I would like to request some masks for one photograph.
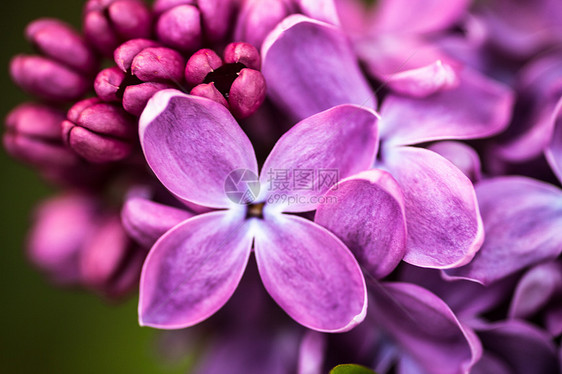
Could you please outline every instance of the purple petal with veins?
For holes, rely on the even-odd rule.
[[[160,238],[151,250],[144,264],[141,277],[139,307],[139,324],[166,329],[176,329],[191,326],[209,317],[224,305],[232,295],[241,279],[249,257],[252,243],[252,237],[249,223],[244,221],[243,211],[229,210],[198,215],[175,227]]]
[[[224,192],[224,182],[231,172],[238,169],[247,169],[257,174],[257,162],[251,143],[227,109],[211,100],[183,94],[175,90],[165,90],[157,93],[149,102],[139,121],[140,140],[147,162],[161,182],[173,193],[179,197],[207,207],[226,208],[233,204]]]
[[[481,249],[470,263],[460,268],[446,271],[449,276],[471,279],[486,284],[492,283],[529,266],[554,259],[559,256],[562,250],[562,238],[559,233],[562,222],[562,190],[546,183],[523,177],[500,177],[483,181],[476,186],[476,190],[486,233],[486,239]]]
[[[127,200],[122,209],[121,215],[123,225],[129,236],[146,248],[152,247],[157,240],[167,231],[178,224],[194,216],[195,215],[187,211],[153,202],[149,200],[137,197],[134,197]]]
[[[404,196],[408,237],[404,261],[418,266],[436,268],[450,268],[465,264],[471,260],[482,244],[484,233],[473,186],[469,179],[451,163],[437,154],[426,149],[410,147],[398,147],[388,149],[383,156],[382,166],[387,168],[400,185]]]
[[[354,257],[340,240],[328,231],[312,222],[296,216],[275,214],[255,223],[255,253],[260,275],[265,287],[274,300],[294,319],[303,326],[322,332],[341,332],[349,330],[365,319],[367,304],[367,297],[364,278]]]
[[[372,169],[348,178],[333,186],[324,196],[326,203],[318,206],[314,221],[329,230],[341,239],[355,255],[359,263],[375,278],[382,278],[390,273],[403,258],[406,250],[406,220],[404,208],[404,199],[400,187],[391,175],[386,172]]]
[[[390,95],[383,103],[381,109],[381,137],[394,145],[407,145],[443,139],[464,139],[479,138],[494,135],[505,129],[510,119],[513,99],[511,90],[503,85],[466,68],[461,72],[459,85],[455,88],[443,91],[421,99]]]
[[[354,54],[345,35],[334,26],[307,18],[301,15],[292,15],[279,24],[269,35],[262,47],[263,66],[262,71],[266,79],[269,95],[276,103],[298,120],[302,119],[340,104],[355,104],[375,109],[376,99],[360,69]]]
[[[463,325],[445,303],[431,292],[414,284],[404,283],[393,283],[387,282],[373,288],[372,306],[370,310],[370,316],[381,329],[391,336],[405,354],[415,361],[415,366],[423,369],[427,373],[459,373],[468,372],[470,368],[480,358],[482,351],[480,343],[471,329]]]
[[[305,119],[297,124],[279,139],[265,162],[260,175],[260,181],[265,191],[264,200],[270,203],[266,205],[271,209],[282,210],[286,212],[301,212],[315,209],[318,204],[318,198],[332,186],[337,180],[327,183],[322,181],[319,171],[326,170],[334,170],[338,178],[344,178],[369,168],[373,164],[377,148],[377,116],[373,111],[352,105],[341,105],[325,111]],[[279,169],[287,170],[289,180],[293,179],[294,173],[300,170],[313,170],[313,175],[311,181],[312,189],[298,189],[285,190],[277,183],[278,179],[274,172]],[[287,199],[283,201],[274,199],[275,194],[286,194]],[[289,205],[289,197],[295,197],[295,201]]]

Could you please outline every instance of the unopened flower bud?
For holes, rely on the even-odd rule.
[[[203,82],[208,74],[221,67],[223,63],[220,57],[213,51],[209,49],[201,49],[191,56],[186,64],[185,73],[185,77],[188,84],[195,86]]]
[[[283,0],[250,0],[244,1],[236,22],[235,33],[234,40],[243,40],[253,45],[258,48],[260,48],[265,38],[275,27],[280,22],[289,15],[297,11],[296,6],[291,1]]]
[[[122,104],[124,109],[129,113],[135,116],[140,116],[150,98],[157,92],[164,89],[174,88],[176,87],[168,83],[149,82],[127,86],[124,90]]]
[[[230,109],[233,115],[237,118],[245,118],[251,115],[260,107],[264,100],[266,95],[266,86],[265,79],[260,71],[250,69],[242,69],[239,74],[238,78],[235,79],[230,89],[228,101],[230,105]]]
[[[230,64],[240,63],[248,68],[256,70],[261,70],[261,58],[258,50],[252,45],[247,43],[239,42],[236,43],[231,43],[225,48],[224,55],[224,59],[225,63]]]
[[[229,105],[227,101],[221,92],[216,88],[214,83],[212,81],[211,83],[198,85],[191,90],[190,94],[193,95],[207,98],[221,104],[230,110]]]
[[[103,70],[98,74],[94,82],[94,88],[97,95],[101,100],[108,102],[120,102],[119,92],[122,84],[125,78],[125,74],[120,68],[116,67],[112,67]]]
[[[79,266],[80,253],[83,245],[96,226],[97,205],[94,199],[86,195],[71,193],[46,200],[38,207],[34,215],[34,222],[28,237],[28,255],[31,261],[51,278],[55,282],[65,284],[78,284],[82,281]]]
[[[123,109],[116,105],[102,102],[96,97],[79,102],[69,110],[66,121],[62,123],[63,138],[68,145],[78,154],[91,162],[98,163],[117,161],[126,158],[132,151],[134,137],[136,133],[136,128],[134,120]]]
[[[143,1],[139,0],[89,0],[85,7],[84,18],[84,32],[89,41],[102,53],[107,56],[112,56],[114,49],[125,41],[136,38],[147,38],[151,36],[152,20],[152,16],[150,11]]]
[[[261,59],[256,48],[247,43],[231,43],[225,48],[224,65],[215,52],[206,49],[198,51],[188,60],[185,70],[185,78],[188,83],[195,87],[191,90],[191,94],[208,98],[220,103],[229,109],[235,117],[241,119],[252,115],[261,105],[264,101],[266,96],[266,84],[265,79],[259,69],[261,65]]]
[[[158,19],[156,26],[156,33],[160,41],[164,44],[182,51],[187,52],[194,51],[201,47],[202,41],[201,18],[200,13],[197,7],[190,5],[178,5],[162,13]]]
[[[12,110],[6,118],[6,132],[3,139],[6,151],[12,156],[39,168],[65,167],[77,164],[79,160],[63,143],[61,136],[61,124],[65,118],[64,114],[58,110],[44,105],[32,103],[24,103]]]
[[[131,73],[144,82],[181,82],[183,78],[185,63],[184,59],[177,51],[167,48],[161,47],[159,48],[147,48],[138,53],[133,60],[131,67]]]
[[[29,24],[26,29],[26,37],[42,54],[69,67],[85,74],[90,75],[94,73],[98,66],[97,56],[94,52],[83,39],[80,34],[67,24],[61,21],[54,19],[39,19]]]
[[[103,291],[104,287],[110,282],[121,266],[130,247],[131,243],[121,223],[119,215],[115,214],[103,218],[87,242],[86,242],[81,254],[80,265],[82,280],[86,286]]]
[[[118,67],[124,72],[130,71],[134,58],[142,51],[147,48],[156,47],[161,47],[158,43],[152,40],[146,39],[133,39],[124,43],[114,50],[114,60]]]
[[[38,56],[18,55],[12,59],[10,66],[10,70],[12,78],[20,87],[29,93],[39,97],[48,101],[73,101],[78,99],[83,96],[90,87],[91,83],[87,78],[62,64],[45,57]]]

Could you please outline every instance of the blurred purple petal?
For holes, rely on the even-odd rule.
[[[453,88],[459,84],[457,73],[452,66],[451,66],[439,60],[431,64],[415,69],[403,71],[393,74],[388,82],[388,86],[395,92],[403,95],[421,98],[426,97],[437,92]]]
[[[376,99],[361,71],[346,36],[336,27],[298,15],[292,15],[281,22],[265,41],[262,48],[263,65],[262,70],[267,82],[269,95],[279,105],[298,120],[305,118],[334,106],[342,104],[355,104],[375,109]]]
[[[562,222],[562,191],[557,187],[525,177],[501,177],[480,182],[476,188],[481,213],[486,233],[486,239],[481,249],[470,263],[458,269],[447,270],[448,275],[475,280],[484,284],[489,284],[532,265],[551,260],[557,257],[562,252],[562,238],[559,233]]]
[[[377,325],[391,336],[407,355],[411,357],[419,367],[424,369],[427,374],[468,372],[473,364],[481,357],[481,346],[473,331],[462,325],[447,305],[439,298],[425,289],[414,284],[404,283],[383,283],[373,289],[373,305],[370,309],[370,315]]]
[[[123,225],[129,235],[138,243],[146,248],[150,248],[164,233],[176,225],[194,216],[188,211],[156,203],[149,200],[137,197],[134,197],[127,200],[123,206],[121,214]]]
[[[552,262],[535,266],[522,276],[516,289],[510,306],[509,315],[512,318],[526,318],[531,317],[548,305],[549,301],[554,297],[562,294],[562,264],[557,262]]]
[[[141,144],[148,163],[161,182],[173,193],[179,197],[204,206],[220,208],[226,208],[233,204],[224,191],[224,184],[229,174],[238,169],[246,169],[257,174],[257,162],[251,143],[227,109],[211,100],[183,94],[176,90],[165,90],[157,93],[149,102],[140,119],[139,126]]]
[[[315,217],[315,222],[326,228],[340,238],[353,253],[361,265],[375,278],[382,278],[390,273],[398,264],[404,256],[406,248],[406,219],[404,209],[404,200],[400,187],[389,173],[373,169],[346,179],[337,184],[324,195],[325,203],[318,206]]]
[[[443,30],[453,25],[467,10],[471,0],[453,0],[444,2],[439,0],[381,0],[377,5],[377,13],[373,23],[374,30],[381,33],[418,34]]]
[[[264,199],[268,202],[267,206],[287,212],[300,212],[315,209],[319,202],[318,200],[337,180],[367,169],[373,164],[377,149],[377,116],[373,111],[352,105],[341,105],[302,120],[280,138],[264,163],[259,181],[266,191]],[[277,170],[286,170],[288,181],[297,180],[299,171],[308,171],[312,175],[307,186],[285,189],[276,173]],[[332,180],[322,179],[331,171]],[[287,199],[275,199],[275,195],[285,195]],[[295,201],[288,201],[293,197]]]
[[[473,186],[469,179],[451,163],[437,154],[426,149],[410,147],[398,147],[388,149],[383,156],[383,164],[398,182],[402,189],[404,195],[408,236],[407,251],[404,260],[414,265],[435,268],[448,268],[462,265],[470,261],[482,244],[484,233]]]
[[[485,350],[504,362],[511,368],[510,373],[517,374],[542,373],[557,373],[558,367],[557,353],[550,336],[545,332],[530,324],[516,320],[494,323],[487,325],[483,324],[477,327],[476,330],[482,341]]]
[[[323,332],[340,332],[350,330],[365,319],[367,304],[367,297],[364,278],[358,265],[353,256],[341,241],[328,231],[312,222],[297,216],[280,214],[269,216],[264,220],[256,222],[255,253],[259,271],[264,285],[271,296],[289,316],[302,325],[311,329]]]
[[[192,218],[170,230],[153,246],[145,262],[141,275],[139,309],[139,321],[141,325],[167,329],[176,329],[191,326],[208,318],[224,305],[233,294],[242,276],[249,257],[252,243],[249,224],[244,222],[243,212],[230,210],[203,214]]]
[[[453,141],[444,141],[435,143],[428,147],[428,149],[442,156],[451,162],[469,178],[473,183],[479,181],[481,178],[481,164],[479,156],[474,149],[464,143]]]
[[[381,137],[392,144],[405,145],[445,139],[467,139],[485,137],[497,134],[506,128],[510,119],[513,101],[511,90],[505,86],[468,69],[464,69],[461,73],[459,85],[455,88],[438,93],[422,99],[404,97],[392,95],[386,98],[381,108]]]
[[[81,279],[79,269],[79,255],[83,244],[95,229],[97,216],[97,203],[86,195],[74,194],[66,194],[47,200],[37,207],[34,217],[34,224],[28,236],[28,255],[32,262],[57,282],[64,283],[78,283]]]
[[[326,353],[327,338],[324,334],[309,330],[304,333],[299,349],[298,374],[321,374]]]
[[[552,169],[562,183],[562,97],[556,107],[553,114],[551,119],[553,128],[552,131],[550,142],[547,146],[545,151],[545,155]]]
[[[130,240],[127,235],[121,224],[119,215],[115,214],[104,218],[92,234],[88,241],[85,241],[80,260],[80,267],[83,283],[95,289],[103,290],[107,283],[115,276],[125,260],[130,247]]]
[[[243,41],[253,44],[256,48],[260,48],[266,37],[276,26],[280,22],[285,18],[296,11],[296,7],[290,1],[280,0],[245,0],[242,5],[238,15],[234,33],[234,40]]]
[[[473,374],[513,374],[510,366],[501,359],[490,353],[486,351],[483,354],[481,359],[475,364],[470,373]]]

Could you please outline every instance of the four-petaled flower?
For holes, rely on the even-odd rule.
[[[264,163],[259,181],[262,187],[258,199],[248,206],[234,203],[224,191],[225,180],[233,170],[246,169],[258,175],[258,166],[252,144],[229,112],[223,106],[207,99],[186,95],[174,90],[166,90],[156,94],[149,103],[140,120],[140,140],[147,162],[163,185],[180,199],[216,210],[190,218],[172,228],[157,241],[146,260],[141,276],[139,310],[140,324],[169,329],[191,326],[209,317],[225,304],[237,287],[253,249],[262,281],[269,294],[291,317],[304,326],[320,331],[335,332],[349,330],[364,319],[367,305],[365,281],[356,260],[346,246],[332,233],[311,221],[292,214],[316,210],[318,199],[331,185],[313,190],[282,190],[288,199],[271,201],[267,198],[279,192],[276,188],[267,188],[272,175],[267,170],[288,170],[289,180],[296,169],[337,169],[340,177],[346,177],[366,169],[374,162],[377,144],[377,115],[371,110],[352,105],[341,105],[307,118],[297,124],[279,140]]]

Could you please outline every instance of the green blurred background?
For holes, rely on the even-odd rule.
[[[25,235],[29,225],[29,215],[33,206],[40,200],[53,192],[31,170],[9,158],[4,151],[0,150],[1,181],[0,186],[0,206],[2,217],[0,224],[0,237],[2,241],[0,260],[0,288],[2,299],[0,305],[0,372],[11,373],[181,373],[186,371],[187,361],[165,361],[156,352],[156,331],[138,326],[136,311],[137,295],[122,305],[112,305],[84,292],[57,289],[49,284],[26,260],[23,248]],[[24,27],[31,21],[40,17],[56,17],[79,27],[83,1],[77,0],[5,0],[0,3],[1,66],[0,83],[1,90],[0,113],[3,119],[10,109],[28,98],[10,81],[8,70],[9,58],[17,53],[32,52],[23,35]]]

